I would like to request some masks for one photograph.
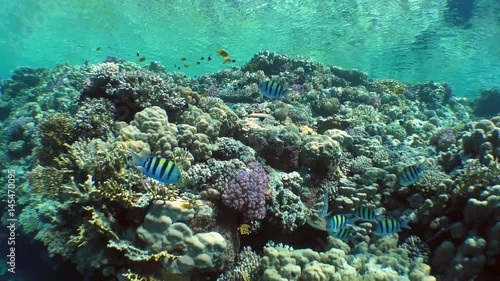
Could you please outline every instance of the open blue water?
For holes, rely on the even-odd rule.
[[[0,78],[7,79],[12,70],[18,66],[51,67],[58,63],[80,64],[87,60],[94,63],[101,61],[108,55],[135,60],[137,50],[149,60],[158,60],[171,70],[181,57],[187,57],[189,66],[181,69],[189,75],[199,75],[231,66],[220,63],[196,65],[196,59],[211,54],[218,48],[225,48],[237,62],[233,65],[240,66],[259,50],[269,50],[293,56],[298,55],[346,68],[356,68],[366,72],[373,78],[384,78],[412,82],[424,82],[430,80],[450,83],[458,96],[477,96],[480,90],[498,85],[500,74],[500,0],[382,0],[378,1],[358,0],[183,0],[12,0],[3,2],[0,11]]]

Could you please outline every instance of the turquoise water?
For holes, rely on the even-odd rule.
[[[458,96],[477,96],[480,90],[498,85],[500,73],[500,18],[500,2],[496,0],[453,0],[449,5],[447,0],[377,1],[344,0],[328,1],[280,1],[206,0],[178,1],[156,0],[74,0],[25,0],[4,2],[0,11],[0,58],[2,62],[0,78],[8,78],[12,70],[18,66],[49,67],[62,62],[80,64],[84,61],[99,62],[109,55],[135,61],[136,50],[149,60],[158,60],[171,71],[182,56],[188,59],[189,67],[181,70],[192,76],[230,67],[218,60],[211,64],[195,65],[199,57],[213,55],[217,48],[227,49],[239,67],[259,50],[269,50],[292,56],[300,55],[323,63],[362,70],[374,78],[393,79],[410,82],[424,82],[430,80],[450,83]]]
[[[307,1],[217,0],[212,1],[128,0],[15,0],[3,2],[0,9],[0,235],[0,281],[330,281],[334,280],[441,281],[497,281],[500,256],[500,0],[340,0]]]

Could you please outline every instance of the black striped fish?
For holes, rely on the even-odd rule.
[[[423,172],[426,168],[425,163],[421,163],[419,164],[415,164],[404,168],[401,174],[400,181],[400,185],[403,186],[408,186],[418,181],[418,180],[421,176]]]
[[[275,82],[271,81],[267,81],[263,83],[262,83],[259,88],[263,95],[271,99],[282,99],[283,97],[287,98],[288,94],[289,94],[290,90]]]
[[[140,156],[132,152],[132,161],[129,163],[134,166],[138,166],[142,171],[146,175],[156,180],[165,184],[175,184],[179,182],[182,178],[180,171],[176,164],[170,159],[156,156]]]
[[[375,209],[363,206],[361,206],[355,210],[355,214],[356,218],[367,221],[371,221],[375,222],[379,220],[382,216],[377,213],[379,212],[375,210]]]
[[[373,233],[377,235],[382,235],[380,236],[388,235],[402,231],[401,227],[402,228],[411,229],[408,225],[409,219],[402,221],[398,219],[390,218],[386,218],[388,219],[383,219],[378,222]]]
[[[327,232],[331,235],[334,236],[334,234],[338,232],[341,229],[354,222],[356,220],[351,218],[347,218],[347,215],[339,214],[338,214],[331,217],[330,218],[327,223],[326,228]]]
[[[338,232],[334,233],[330,236],[332,236],[339,239],[343,241],[345,241],[349,240],[350,236],[351,236],[351,232],[349,228],[350,227],[344,227],[340,229],[339,228]]]

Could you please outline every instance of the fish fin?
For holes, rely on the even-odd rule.
[[[353,217],[348,219],[347,220],[347,224],[352,224],[357,221],[361,219],[356,216]]]
[[[130,165],[133,166],[141,166],[144,157],[138,154],[133,151],[131,151],[130,154],[132,158],[129,162]]]
[[[425,161],[423,162],[421,162],[418,167],[419,167],[420,170],[423,171],[427,169],[427,167],[425,163]]]
[[[406,219],[400,222],[401,228],[411,229],[411,227],[407,224],[409,223],[411,219],[409,218]]]
[[[324,215],[322,216],[320,215],[321,218],[326,218],[331,216],[333,212],[334,211],[329,211],[331,212],[328,212]]]

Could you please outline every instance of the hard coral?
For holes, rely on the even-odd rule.
[[[429,141],[430,144],[435,146],[438,150],[442,151],[446,151],[449,147],[457,141],[457,133],[450,127],[443,127],[445,128],[441,128],[434,133]]]
[[[175,85],[169,78],[147,70],[134,69],[132,65],[107,62],[93,66],[88,70],[90,78],[85,83],[82,93],[82,99],[91,98],[105,98],[110,100],[116,108],[115,117],[118,120],[122,120],[129,121],[133,119],[135,114],[144,108],[152,106],[158,106],[166,110],[175,111],[180,110],[186,106],[186,101],[179,91],[176,90]]]
[[[222,202],[226,205],[241,212],[243,216],[251,220],[262,220],[265,216],[265,192],[268,182],[267,174],[263,168],[255,162],[250,162],[248,166],[250,170],[241,170],[235,175],[234,179],[227,183],[226,188],[222,194]]]

